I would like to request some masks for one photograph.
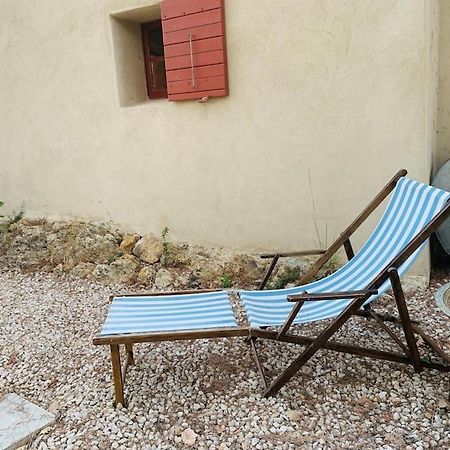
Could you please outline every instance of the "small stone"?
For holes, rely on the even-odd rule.
[[[302,420],[303,417],[300,411],[296,410],[288,410],[286,414],[287,416],[290,420],[298,422]]]
[[[195,443],[197,438],[197,434],[191,429],[189,428],[183,431],[181,436],[183,443],[189,446],[193,446]]]

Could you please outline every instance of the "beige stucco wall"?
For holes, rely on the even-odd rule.
[[[446,160],[450,159],[450,57],[450,0],[439,0],[440,8],[439,58],[439,75],[438,106],[438,124],[437,147],[436,155],[434,159],[433,168],[435,172]]]
[[[202,104],[195,102],[174,103],[158,100],[121,108],[111,13],[153,4],[153,0],[38,0],[3,0],[1,5],[0,50],[0,196],[14,210],[23,204],[27,215],[112,220],[140,232],[158,233],[167,225],[174,239],[213,245],[251,249],[282,249],[309,248],[330,243],[397,169],[406,167],[412,176],[427,182],[431,167],[435,113],[436,73],[430,70],[433,36],[437,36],[437,2],[424,0],[225,0],[230,89],[230,97]],[[425,259],[418,272],[426,274]]]

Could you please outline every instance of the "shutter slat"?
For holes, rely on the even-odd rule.
[[[163,20],[177,17],[190,14],[194,14],[199,12],[222,7],[222,0],[163,0],[161,3],[161,16]]]
[[[218,64],[216,65],[211,65],[200,67],[195,67],[194,71],[195,79],[220,76],[224,73],[224,64]],[[184,80],[192,80],[192,71],[189,67],[185,69],[173,70],[167,72],[167,82],[179,81]]]
[[[167,33],[178,31],[215,23],[222,23],[222,18],[221,9],[213,9],[215,10],[206,11],[199,13],[176,18],[170,19],[164,21],[164,31]]]
[[[214,23],[188,29],[181,30],[168,33],[163,32],[163,40],[165,45],[169,45],[174,44],[185,42],[190,42],[189,34],[192,33],[192,42],[201,39],[205,39],[224,35],[224,28],[222,23]]]
[[[193,55],[192,61],[194,65],[194,68],[201,66],[211,65],[216,64],[224,64],[224,55],[222,50],[212,52],[200,53]],[[167,58],[165,61],[166,67],[166,71],[174,70],[176,69],[191,68],[191,55],[183,55],[183,56],[171,58]]]
[[[194,97],[192,92],[179,94],[172,94],[170,100],[173,101],[189,100],[196,99],[200,99],[204,97],[220,97],[227,96],[228,94],[227,89],[218,89],[220,90],[200,91],[196,92]]]
[[[172,94],[186,93],[198,91],[214,90],[221,89],[225,89],[225,76],[218,76],[216,77],[201,78],[195,80],[195,87],[192,87],[192,83],[191,80],[187,80],[171,82],[168,83],[168,88]]]
[[[211,97],[228,96],[228,83],[224,15],[224,0],[163,0],[161,4],[162,23],[168,98],[172,101],[177,100],[200,99],[206,96]]]
[[[219,35],[219,37],[207,39],[193,41],[192,49],[194,54],[199,53],[217,50],[223,50],[223,37]],[[165,57],[167,58],[185,55],[190,55],[190,47],[189,42],[185,42],[179,44],[167,45],[165,48]]]

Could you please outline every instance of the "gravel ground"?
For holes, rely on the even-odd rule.
[[[127,378],[126,392],[129,402],[128,408],[113,409],[112,404],[113,393],[108,347],[93,347],[91,340],[105,318],[109,295],[117,290],[81,280],[67,280],[44,274],[27,274],[2,270],[0,274],[0,396],[12,391],[58,415],[57,423],[39,434],[29,447],[43,449],[160,449],[209,448],[213,449],[384,448],[450,448],[450,415],[444,400],[448,390],[448,375],[428,370],[416,375],[410,367],[322,351],[274,399],[261,398],[259,379],[248,348],[241,338],[139,345],[135,347],[136,365],[130,368]],[[408,302],[413,316],[422,320],[425,327],[450,351],[450,321],[434,307],[432,296],[435,289],[448,278],[443,274],[434,281],[430,290],[409,295]],[[388,341],[372,322],[357,318],[339,335],[357,343]],[[299,348],[260,342],[269,373],[275,374],[298,352]],[[392,307],[392,298],[379,301],[380,306]]]

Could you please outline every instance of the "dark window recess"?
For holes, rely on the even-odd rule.
[[[157,20],[150,22],[141,24],[142,31],[146,79],[148,96],[150,99],[159,98],[168,98],[164,49],[162,27],[161,20]]]

